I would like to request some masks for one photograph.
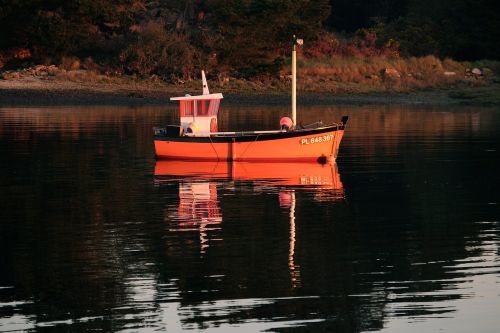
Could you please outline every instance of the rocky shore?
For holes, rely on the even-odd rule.
[[[55,66],[44,66],[40,65],[22,70],[2,73],[0,80],[0,106],[47,105],[169,105],[169,97],[186,93],[197,93],[199,81],[179,84],[166,84],[154,78],[143,80],[99,74],[92,71],[78,69],[72,70],[61,69]],[[450,87],[409,91],[411,92],[380,91],[361,93],[337,93],[325,91],[299,91],[299,104],[308,105],[379,105],[388,104],[413,105],[500,105],[500,84],[494,80],[486,84],[473,86],[465,84]],[[264,85],[253,84],[249,85],[230,86],[215,82],[209,82],[210,88],[224,93],[226,105],[283,105],[290,102],[289,91],[282,88],[269,89]]]

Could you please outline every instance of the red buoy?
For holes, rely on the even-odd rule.
[[[282,117],[280,120],[280,125],[281,129],[288,130],[292,128],[293,126],[293,122],[291,118],[287,117]]]

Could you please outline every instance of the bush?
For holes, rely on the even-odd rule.
[[[75,57],[63,57],[61,60],[60,66],[59,67],[66,70],[76,70],[80,69],[81,64],[79,58]]]
[[[190,44],[186,36],[179,33],[170,33],[166,31],[165,26],[162,21],[150,21],[146,25],[130,36],[130,43],[120,55],[120,60],[128,73],[136,73],[144,76],[154,74],[161,76],[165,79],[172,80],[179,78],[190,79],[194,69],[194,59],[196,56],[196,51]]]
[[[375,31],[365,29],[361,29],[356,32],[354,37],[349,39],[340,37],[332,33],[324,33],[320,34],[317,40],[309,47],[305,48],[304,55],[309,58],[351,57],[363,58],[372,57],[390,57],[397,58],[399,55],[399,43],[393,40],[389,40],[381,44]]]

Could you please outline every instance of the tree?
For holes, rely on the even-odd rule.
[[[219,37],[216,47],[218,62],[222,64],[233,68],[241,74],[248,76],[256,75],[265,72],[275,72],[280,69],[282,57],[289,52],[292,42],[292,36],[296,34],[308,40],[314,39],[317,33],[321,30],[323,22],[329,14],[328,0],[209,0],[206,7],[209,12],[210,22],[215,34]]]

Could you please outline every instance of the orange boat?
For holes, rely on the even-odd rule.
[[[192,96],[174,97],[170,99],[179,102],[180,120],[180,125],[172,125],[165,128],[155,128],[154,142],[155,146],[155,154],[157,159],[168,159],[210,161],[288,162],[324,162],[336,159],[348,117],[344,115],[340,122],[323,126],[320,122],[305,126],[296,126],[295,61],[295,44],[301,45],[301,40],[295,39],[293,55],[292,108],[292,119],[285,117],[280,120],[281,129],[272,131],[218,132],[217,119],[220,103],[223,97],[221,93],[210,94],[204,73],[202,70],[203,90],[203,95]]]
[[[274,131],[217,132],[217,116],[222,94],[206,94],[202,95],[171,98],[180,102],[180,126],[168,126],[164,128],[155,128],[155,134],[154,138],[156,159],[169,159],[219,161],[292,162],[309,162],[313,161],[324,162],[336,159],[348,117],[344,116],[340,122],[324,126],[316,124],[304,128],[282,125],[282,129]]]

